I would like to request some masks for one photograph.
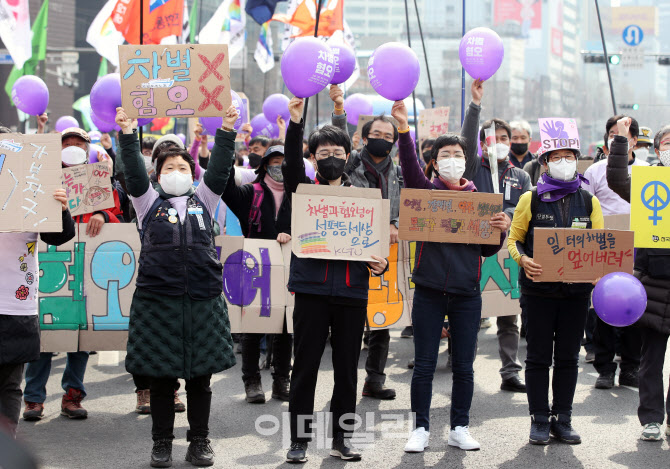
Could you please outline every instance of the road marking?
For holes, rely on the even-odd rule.
[[[120,361],[120,351],[99,351],[98,354],[98,366],[118,366]]]

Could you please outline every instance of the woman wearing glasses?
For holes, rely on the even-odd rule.
[[[508,249],[513,258],[522,268],[519,273],[519,283],[527,304],[527,340],[526,379],[531,425],[529,440],[531,444],[546,445],[552,436],[560,441],[572,444],[580,443],[581,439],[571,426],[572,405],[577,381],[580,344],[593,284],[587,283],[534,282],[535,277],[542,275],[542,266],[533,260],[534,228],[573,228],[604,229],[602,210],[598,199],[580,186],[585,179],[577,170],[578,148],[551,148],[539,156],[539,162],[548,171],[538,179],[537,188],[522,195],[517,206],[508,241]],[[553,361],[552,391],[553,403],[549,407],[549,371]]]

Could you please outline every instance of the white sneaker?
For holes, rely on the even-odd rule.
[[[662,440],[662,424],[653,422],[655,423],[649,423],[645,425],[641,434],[640,439],[646,441],[658,441]],[[667,435],[667,428],[666,433]]]
[[[458,447],[464,450],[480,450],[480,445],[477,441],[473,439],[469,432],[468,426],[458,426],[451,430],[449,436],[448,441],[448,445]]]
[[[403,451],[410,453],[414,453],[423,452],[425,448],[429,447],[429,437],[430,433],[426,431],[424,427],[419,427],[412,432],[408,441]]]

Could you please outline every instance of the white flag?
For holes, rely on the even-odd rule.
[[[263,73],[266,73],[274,67],[273,42],[271,30],[269,26],[270,22],[268,21],[262,25],[259,36],[254,55],[254,59]]]
[[[108,60],[112,64],[116,67],[119,67],[118,46],[126,42],[121,32],[117,31],[111,19],[112,12],[118,0],[108,0],[92,22],[88,30],[86,38],[87,42],[96,49],[97,53]]]
[[[8,0],[0,0],[0,38],[4,44],[12,58],[16,67],[19,69],[23,68],[25,62],[32,57],[32,32],[30,27],[29,0],[21,0],[9,2]]]
[[[356,44],[355,37],[353,32],[346,21],[347,20],[343,20],[343,36],[344,42],[348,44],[354,51],[354,55],[356,56]],[[355,63],[355,68],[352,74],[348,80],[344,84],[344,88],[345,92],[351,88],[354,84],[360,77],[360,68],[357,57]]]
[[[244,49],[246,34],[245,26],[246,24],[246,14],[244,8],[244,0],[224,0],[220,5],[212,17],[202,29],[199,34],[198,42],[201,44],[228,44],[229,54],[230,61],[240,52]]]

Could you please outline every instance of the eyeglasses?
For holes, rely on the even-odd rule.
[[[345,151],[343,150],[336,150],[332,152],[327,150],[323,150],[318,152],[317,151],[316,156],[320,159],[324,159],[329,157],[333,155],[338,158],[341,158],[345,156]]]
[[[436,156],[439,158],[465,158],[465,155],[462,153],[457,153],[453,154],[447,153],[440,153]]]
[[[563,156],[555,155],[551,155],[548,159],[549,162],[557,163],[564,159],[568,162],[572,162],[577,160],[576,159],[575,155]]]

